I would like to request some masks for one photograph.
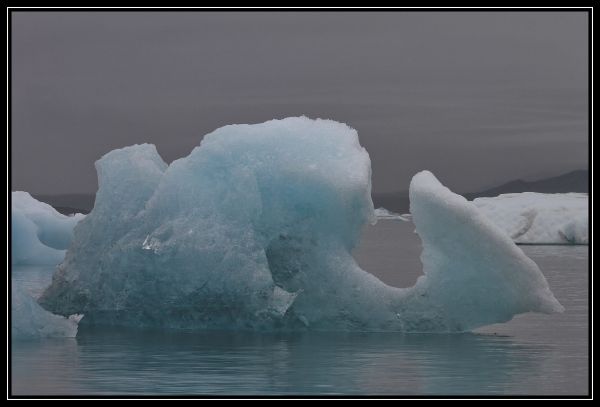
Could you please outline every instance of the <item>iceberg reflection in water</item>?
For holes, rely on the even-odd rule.
[[[142,332],[83,327],[77,337],[13,342],[12,363],[13,394],[114,394],[118,393],[157,394],[519,394],[586,394],[588,381],[587,304],[587,246],[527,246],[524,251],[540,265],[558,299],[565,305],[565,313],[552,315],[524,314],[507,323],[484,328],[484,333],[459,334],[325,333],[310,332],[283,334],[240,332]],[[379,222],[366,233],[359,249],[367,248],[378,239],[392,239],[407,250],[418,251],[418,241],[410,224],[402,222]],[[400,274],[393,264],[385,264],[392,253],[383,253],[378,256],[361,258],[367,251],[357,250],[358,263],[371,266],[384,281],[411,286],[421,270],[417,259],[413,269]],[[47,281],[37,269],[34,275],[41,281]],[[18,279],[22,270],[15,269],[12,276]]]
[[[83,332],[75,339],[53,339],[40,342],[24,342],[16,344],[13,355],[22,362],[13,369],[16,393],[31,393],[31,382],[37,383],[34,393],[55,394],[107,393],[216,394],[299,394],[305,393],[360,394],[386,393],[391,394],[441,394],[503,391],[504,387],[512,387],[532,372],[539,369],[545,353],[551,352],[551,347],[517,344],[507,337],[471,334],[441,335],[437,334],[343,333],[265,334],[231,332],[173,333],[109,332],[105,331]],[[29,380],[20,381],[25,375]]]

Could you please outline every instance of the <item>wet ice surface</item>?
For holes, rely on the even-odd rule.
[[[197,332],[193,333],[137,332],[118,330],[81,330],[76,339],[50,339],[13,343],[12,362],[12,389],[15,394],[378,394],[571,394],[585,394],[588,390],[588,329],[588,246],[526,246],[522,249],[539,265],[557,298],[567,308],[564,314],[524,314],[505,324],[489,326],[471,334],[324,333],[262,334],[242,332]],[[353,252],[359,264],[389,284],[405,287],[412,286],[421,272],[419,238],[412,234],[413,225],[403,222],[381,221],[365,231],[361,245]],[[48,283],[52,269],[14,269],[13,278],[32,287]]]

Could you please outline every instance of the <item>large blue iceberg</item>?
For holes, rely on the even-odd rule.
[[[482,325],[506,321],[523,311],[554,312],[562,310],[536,264],[470,203],[442,186],[430,172],[417,173],[410,186],[411,214],[424,246],[422,258],[425,274],[412,289],[391,288],[358,266],[351,254],[365,224],[375,221],[371,193],[371,168],[368,153],[360,145],[356,131],[341,123],[298,117],[251,125],[229,125],[210,133],[190,155],[166,165],[152,144],[136,145],[112,151],[96,162],[99,184],[94,210],[75,227],[73,243],[40,302],[46,309],[60,315],[86,314],[82,323],[92,324],[189,329],[239,329],[390,330],[410,332],[450,332],[470,330]]]

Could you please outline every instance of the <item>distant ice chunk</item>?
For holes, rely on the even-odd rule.
[[[12,234],[11,238],[12,244],[12,264],[26,264],[30,265],[57,264],[64,258],[65,252],[72,239],[74,226],[86,216],[82,214],[67,216],[58,213],[52,206],[34,199],[28,192],[16,191],[11,194],[12,208]]]
[[[400,215],[391,211],[390,211],[385,208],[381,207],[382,208],[376,208],[374,212],[377,219],[396,220],[404,221],[406,222],[410,221],[410,219],[404,215]]]
[[[588,195],[583,193],[546,194],[530,192],[505,194],[489,198],[476,198],[473,202],[479,209],[483,213],[512,238],[515,242],[525,244],[588,244]]]
[[[552,312],[562,310],[538,268],[515,244],[478,212],[475,206],[443,187],[430,173],[418,173],[411,184],[411,212],[425,247],[423,258],[425,274],[412,289],[401,289],[388,286],[359,267],[350,253],[360,238],[362,227],[376,220],[371,199],[371,168],[368,153],[360,146],[356,131],[341,123],[298,117],[251,125],[229,125],[210,133],[190,155],[166,166],[152,145],[137,145],[113,151],[98,160],[99,186],[94,209],[76,228],[74,241],[40,302],[47,309],[62,315],[86,314],[82,323],[177,328],[273,329],[435,331],[462,331],[510,319],[514,314],[529,311]]]

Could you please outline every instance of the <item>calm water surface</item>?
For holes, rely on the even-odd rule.
[[[490,326],[468,334],[330,333],[262,334],[222,332],[169,333],[81,329],[77,338],[12,342],[12,389],[14,394],[98,394],[355,394],[440,395],[495,394],[575,395],[588,393],[588,246],[520,246],[540,266],[556,296],[566,309],[565,313],[552,315],[528,314],[519,316],[508,323]],[[411,286],[421,273],[420,242],[409,222],[381,221],[366,230],[361,245],[354,254],[360,265],[389,284],[402,287]],[[24,284],[31,292],[38,293],[50,282],[52,269],[22,267],[13,270],[13,284]]]

